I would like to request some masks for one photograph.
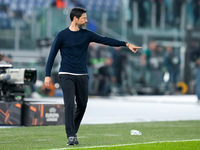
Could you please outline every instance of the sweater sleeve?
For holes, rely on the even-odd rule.
[[[100,43],[106,45],[118,47],[121,46],[126,46],[126,42],[118,40],[108,37],[102,36],[91,31],[89,31],[90,33],[90,41],[93,42]]]
[[[51,76],[51,72],[54,61],[59,49],[61,48],[62,43],[62,39],[61,32],[59,32],[56,36],[52,44],[50,52],[47,60],[46,67],[46,76]]]

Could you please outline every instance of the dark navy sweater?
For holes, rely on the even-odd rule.
[[[86,29],[81,29],[78,31],[72,31],[68,28],[66,28],[58,33],[53,41],[49,55],[46,66],[46,76],[50,76],[51,75],[51,71],[54,61],[55,57],[60,49],[61,58],[61,62],[59,72],[64,72],[78,74],[87,74],[87,64],[86,66],[87,58],[87,53],[88,47],[90,42],[94,42],[103,44],[111,46],[117,46],[115,47],[122,46],[126,46],[126,43],[123,41],[121,41],[107,37],[104,37]]]

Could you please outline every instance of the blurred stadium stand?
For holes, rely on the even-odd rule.
[[[121,0],[114,0],[116,1],[110,0],[103,1],[101,0],[80,0],[79,2],[83,4],[87,4],[87,7],[86,5],[87,10],[92,11],[107,11],[105,10],[109,11],[107,10],[112,11],[117,11],[121,8],[120,7]]]
[[[168,20],[169,16],[173,18],[173,12],[169,15],[167,11],[165,3],[161,4],[160,15],[160,22],[156,23],[156,14],[155,10],[156,6],[155,3],[150,4],[150,1],[144,1],[144,6],[146,9],[146,19],[144,22],[145,26],[140,26],[140,14],[137,0],[79,0],[76,1],[83,5],[87,8],[88,21],[89,20],[87,28],[99,33],[105,35],[117,38],[117,39],[126,40],[137,45],[142,45],[144,50],[147,46],[147,43],[152,40],[157,41],[161,46],[165,46],[168,44],[176,49],[184,59],[185,52],[187,47],[187,43],[186,39],[188,26],[193,29],[194,28],[191,0],[186,0],[186,3],[180,4],[181,8],[179,24],[174,24]],[[68,16],[70,9],[73,5],[71,5],[71,0],[66,0],[67,5],[65,9],[58,9],[52,5],[55,0],[0,0],[0,52],[13,55],[13,62],[15,67],[27,67],[34,66],[38,71],[40,80],[43,80],[44,76],[44,70],[46,59],[51,43],[57,32],[69,25],[70,21]],[[140,75],[139,58],[138,56],[143,52],[139,52],[136,56],[129,56],[130,68],[136,72],[131,71],[131,74]],[[200,38],[200,32],[195,30],[191,36],[199,40]],[[55,65],[56,70],[60,59],[58,55]],[[184,76],[183,70],[185,63],[183,59],[182,63],[182,76]],[[132,1],[131,6],[126,4],[131,1]],[[130,16],[130,20],[126,19],[129,14]]]

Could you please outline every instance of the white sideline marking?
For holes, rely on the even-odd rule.
[[[41,142],[45,141],[49,141],[49,139],[37,139],[32,141],[40,142],[41,140]]]
[[[179,140],[165,141],[155,141],[149,142],[139,143],[125,144],[110,145],[106,145],[94,146],[82,147],[78,147],[70,148],[72,147],[68,148],[64,148],[52,149],[48,149],[51,150],[58,150],[73,149],[84,149],[95,148],[110,147],[116,147],[125,146],[138,145],[147,144],[162,143],[178,142],[183,142],[196,141],[200,141],[200,139],[193,139],[189,140]]]
[[[0,141],[0,145],[1,144],[11,143],[15,141]]]

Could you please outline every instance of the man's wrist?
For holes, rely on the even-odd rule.
[[[129,47],[130,43],[126,42],[126,47]]]

